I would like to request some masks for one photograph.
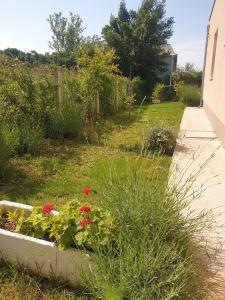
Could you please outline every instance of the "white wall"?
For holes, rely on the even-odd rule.
[[[225,146],[225,0],[216,0],[216,2],[209,23],[210,26],[209,31],[207,53],[205,71],[205,75],[203,95],[204,107],[210,120],[211,120],[213,126],[216,131],[218,136],[222,141]],[[214,41],[214,36],[218,29],[218,37],[217,42],[215,63],[214,72],[213,78],[211,78],[211,69],[213,53]]]

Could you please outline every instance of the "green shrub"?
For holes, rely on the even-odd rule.
[[[140,104],[143,100],[146,95],[145,90],[145,82],[139,77],[135,77],[134,79],[133,77],[132,84],[133,88],[133,92],[135,96],[135,98],[138,104]]]
[[[200,98],[201,94],[200,93],[200,88],[197,86],[193,86],[195,85],[189,86],[183,84],[185,83],[181,82],[180,82],[175,85],[175,89],[177,94],[178,100],[184,103],[185,105],[190,106],[194,106],[196,107],[200,105]]]
[[[176,137],[174,133],[172,128],[166,125],[160,125],[153,127],[150,132],[148,139],[146,143],[146,149],[155,152],[155,151],[161,153],[159,154],[172,155],[174,150],[174,149],[176,145]]]
[[[165,86],[164,93],[164,100],[167,101],[175,101],[177,100],[176,96],[176,92],[173,86],[169,87],[171,86],[167,86],[166,88]]]
[[[19,145],[19,133],[18,129],[16,129],[10,126],[10,125],[3,121],[1,125],[0,126],[0,177],[4,177],[5,172],[8,166],[8,162],[9,158],[15,154]]]
[[[19,131],[19,144],[17,148],[18,155],[22,155],[27,153],[32,154],[36,154],[39,152],[41,144],[42,144],[44,136],[42,127],[38,124],[36,124],[34,120],[28,118],[24,118],[24,119],[20,121],[20,123],[18,127]]]
[[[45,126],[46,136],[52,138],[56,139],[67,138],[73,138],[78,137],[82,135],[82,118],[81,114],[82,114],[80,105],[71,103],[69,104],[65,104],[63,107],[62,112],[58,112],[54,109],[50,110],[46,119]]]
[[[185,84],[186,85],[198,85],[196,86],[200,87],[202,83],[202,71],[195,71],[191,72],[185,71],[178,71],[173,74],[173,82],[178,83],[179,81],[183,81]]]
[[[114,62],[115,60],[115,51],[98,48],[94,48],[91,55],[82,50],[77,61],[80,66],[79,70],[62,68],[61,80],[62,102],[63,107],[62,112],[58,113],[56,107],[55,82],[55,72],[56,66],[49,65],[33,67],[31,68],[17,60],[1,54],[0,55],[0,122],[2,122],[2,115],[11,126],[19,129],[20,142],[17,148],[19,154],[36,152],[43,136],[53,138],[76,138],[83,134],[83,124],[96,124],[95,121],[100,118],[120,111],[127,108],[130,109],[130,105],[125,106],[129,95],[129,86],[134,89],[137,97],[141,97],[142,84],[141,80],[137,78],[131,83],[129,79],[118,75],[118,69]],[[97,112],[97,101],[99,98],[100,112]]]
[[[153,91],[152,96],[154,101],[163,101],[164,99],[164,95],[165,85],[162,83],[157,83]]]

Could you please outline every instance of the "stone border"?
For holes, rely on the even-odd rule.
[[[25,268],[43,277],[55,279],[66,282],[73,286],[77,286],[82,285],[82,279],[84,275],[93,271],[93,264],[91,261],[90,255],[84,251],[73,249],[63,251],[59,250],[57,246],[54,243],[34,238],[0,229],[0,259],[1,259],[10,264]],[[0,201],[0,209],[5,210],[11,210],[15,209],[19,210],[23,209],[29,213],[33,210],[32,206],[6,201]],[[52,211],[56,215],[60,213]]]

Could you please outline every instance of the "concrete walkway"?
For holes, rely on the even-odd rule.
[[[208,299],[225,299],[225,208],[225,150],[216,135],[203,109],[201,108],[186,108],[180,128],[179,139],[179,143],[174,155],[171,170],[170,185],[175,184],[182,188],[183,192],[187,192],[191,201],[190,207],[196,214],[205,210],[210,211],[214,219],[214,228],[206,231],[204,234],[204,241],[208,244],[207,256],[211,265],[210,267],[213,273],[213,278],[211,281],[214,285],[215,294]]]

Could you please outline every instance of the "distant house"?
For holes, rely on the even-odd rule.
[[[165,83],[166,84],[170,84],[171,77],[173,72],[175,72],[177,68],[177,55],[170,44],[165,44],[164,46],[163,44],[162,51],[163,55],[165,55],[164,62],[165,63],[164,70],[160,72],[159,76]]]
[[[205,59],[203,82],[203,86],[202,103],[205,110],[218,136],[221,140],[225,147],[225,0],[215,0],[209,21],[207,36]]]

